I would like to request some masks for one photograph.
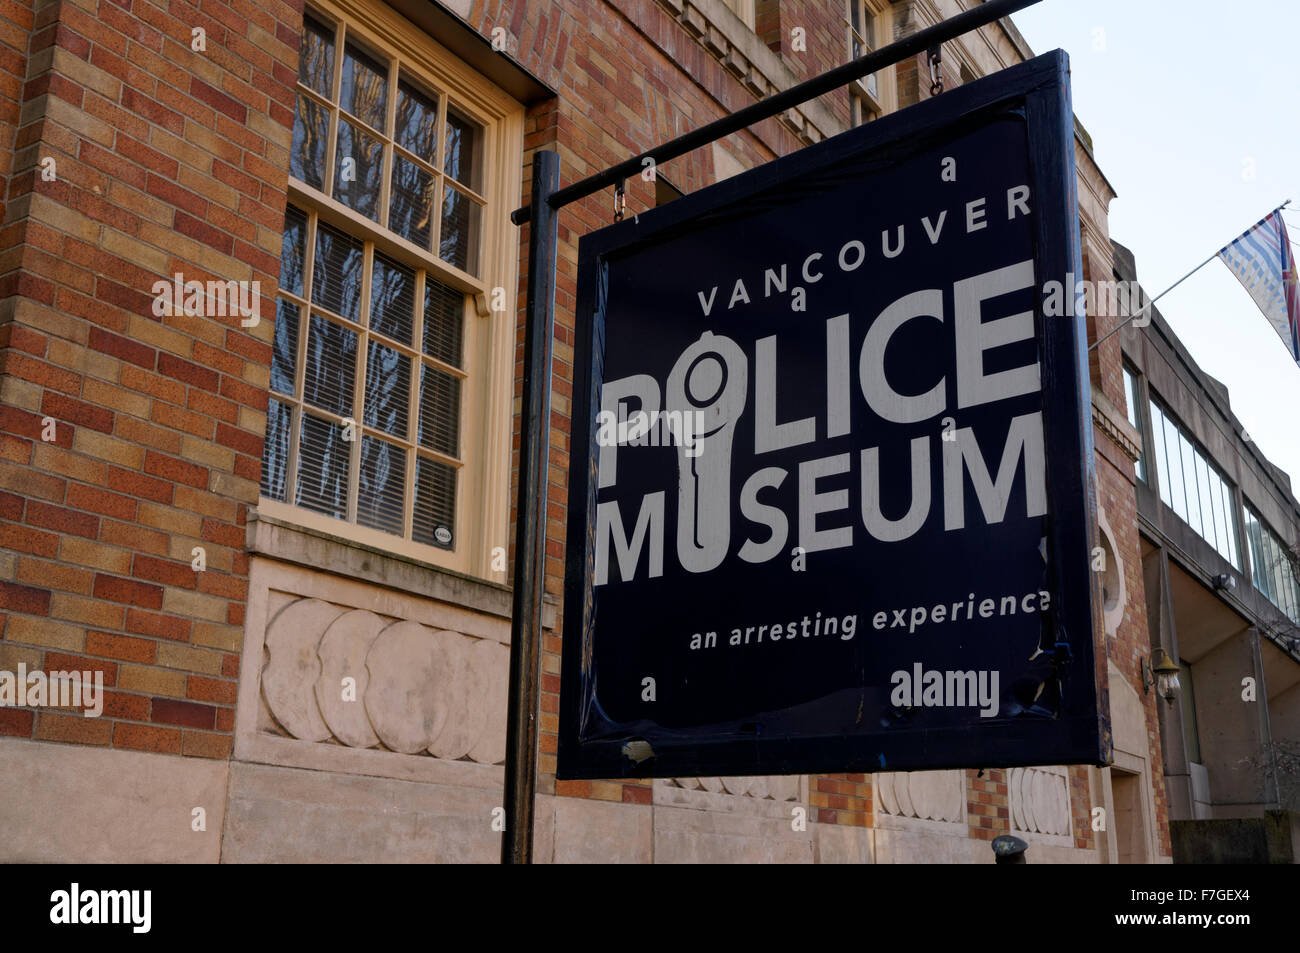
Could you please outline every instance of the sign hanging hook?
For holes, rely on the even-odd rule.
[[[930,92],[932,96],[936,96],[944,92],[944,87],[941,66],[942,57],[941,46],[933,46],[927,52],[931,81]]]
[[[619,222],[623,220],[626,208],[626,179],[619,179],[615,187],[614,198],[614,205],[613,209],[615,222]]]

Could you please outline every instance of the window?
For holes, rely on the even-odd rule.
[[[886,32],[889,13],[888,3],[883,0],[847,0],[846,20],[848,60],[854,60],[887,44]],[[879,117],[893,104],[893,66],[880,72],[868,75],[850,85],[851,126],[857,126]]]
[[[731,10],[750,30],[754,30],[756,26],[756,0],[723,0],[725,6]]]
[[[1215,466],[1165,408],[1153,396],[1148,404],[1152,433],[1152,455],[1144,455],[1142,476],[1146,479],[1145,468],[1154,464],[1161,500],[1234,567],[1240,567],[1231,487]],[[1129,398],[1131,408],[1136,405],[1136,391]],[[1128,389],[1129,372],[1125,369],[1126,393]],[[1135,418],[1130,409],[1130,423]]]
[[[1254,586],[1293,622],[1300,624],[1300,585],[1286,546],[1251,506],[1247,505],[1244,509],[1246,536],[1248,544],[1251,576]]]
[[[1139,386],[1137,376],[1125,365],[1123,371],[1123,376],[1127,408],[1127,415],[1129,423],[1136,429],[1139,435],[1143,434],[1143,426],[1139,396]],[[1146,450],[1144,446],[1135,465],[1135,472],[1140,480],[1147,482],[1146,467]]]
[[[339,0],[339,6],[310,8],[305,12],[272,355],[267,426],[259,509],[334,533],[342,521],[351,539],[487,576],[491,544],[504,545],[509,456],[510,371],[514,324],[483,307],[492,286],[512,288],[517,234],[505,234],[506,197],[518,195],[520,108],[460,64],[436,60],[434,44],[380,4]]]

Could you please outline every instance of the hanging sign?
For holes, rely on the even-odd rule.
[[[1067,60],[1060,51],[1000,72],[581,239],[564,618],[559,776],[564,778],[841,772],[1104,762],[1108,753],[1093,650],[1092,514],[1095,510],[1083,318],[1044,316],[1046,285],[1080,272]]]

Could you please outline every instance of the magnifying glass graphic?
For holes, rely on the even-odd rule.
[[[686,348],[678,359],[668,377],[665,399],[666,409],[678,430],[676,442],[679,468],[678,550],[679,562],[689,572],[707,572],[717,567],[725,557],[730,543],[730,474],[732,438],[747,401],[747,359],[742,349],[731,339],[705,330],[700,339]],[[698,424],[694,428],[686,423],[688,418]]]

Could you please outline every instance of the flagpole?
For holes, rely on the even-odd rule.
[[[1288,199],[1278,207],[1271,211],[1244,232],[1234,238],[1159,294],[1150,300],[1136,313],[1128,317],[1105,335],[1088,347],[1090,351],[1096,348],[1102,343],[1152,307],[1156,301],[1165,296],[1206,265],[1218,258],[1221,252],[1272,216],[1290,205],[1292,199]]]

